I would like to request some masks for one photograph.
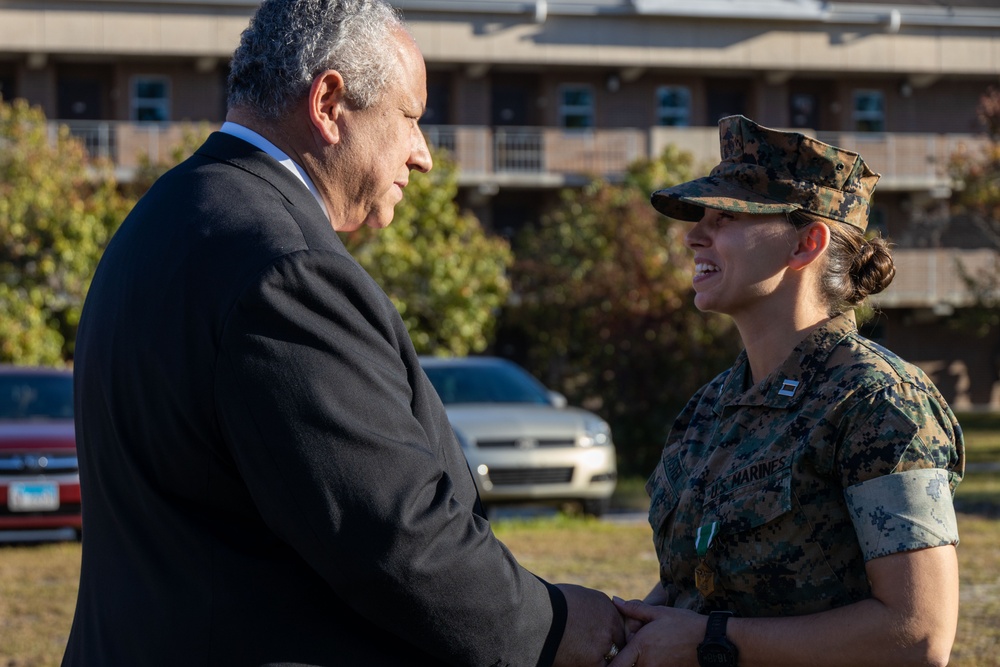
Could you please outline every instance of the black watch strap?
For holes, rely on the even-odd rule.
[[[734,614],[730,611],[715,611],[710,612],[706,630],[705,639],[712,639],[721,638],[726,636],[726,628],[728,621]]]
[[[704,639],[697,648],[697,656],[700,667],[738,667],[738,649],[726,636],[726,628],[728,621],[734,614],[729,611],[714,611],[709,614]]]

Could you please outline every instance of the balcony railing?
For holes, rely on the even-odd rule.
[[[72,134],[81,140],[91,156],[110,160],[122,171],[127,174],[137,168],[143,159],[147,159],[153,164],[169,161],[173,150],[183,141],[186,132],[198,131],[198,123],[102,121],[75,121],[54,121],[50,123],[50,134],[54,134],[60,125],[66,125]]]
[[[884,308],[926,307],[949,308],[969,306],[976,302],[976,296],[967,281],[967,277],[980,280],[993,278],[1000,275],[1000,255],[992,249],[967,250],[950,248],[924,249],[898,248],[893,251],[893,261],[896,268],[896,274],[891,284],[884,292],[872,297],[873,305]],[[988,295],[994,299],[1000,295]]]
[[[460,170],[460,182],[469,185],[514,185],[522,187],[550,187],[582,183],[592,176],[618,179],[630,163],[639,158],[658,156],[668,144],[692,153],[698,166],[705,170],[719,161],[717,128],[600,129],[585,131],[569,131],[558,128],[458,126],[424,126],[428,142],[451,153]],[[880,307],[952,308],[970,305],[975,298],[963,276],[999,275],[1000,255],[992,250],[918,249],[897,248],[893,254],[898,273],[890,288],[872,299]],[[976,150],[986,140],[976,135],[829,133],[817,133],[818,139],[860,152],[873,169],[883,174],[879,189],[921,189],[950,186],[946,171],[949,158],[959,149]],[[65,125],[82,140],[91,155],[112,160],[125,178],[139,166],[144,156],[154,163],[170,161],[173,150],[190,131],[204,132],[208,126],[182,123],[139,123],[108,121],[68,122],[52,121],[51,131],[56,133],[58,125]]]
[[[670,127],[576,130],[542,127],[501,127],[430,125],[423,127],[430,144],[450,151],[459,168],[461,181],[466,184],[490,182],[527,187],[545,187],[581,183],[591,176],[618,179],[633,160],[658,156],[670,144],[692,153],[698,166],[705,170],[719,160],[718,131],[712,127]],[[953,154],[962,148],[975,150],[985,142],[981,136],[950,134],[815,132],[818,139],[861,153],[872,168],[883,175],[879,190],[929,189],[948,186],[947,164]],[[140,123],[120,121],[53,121],[52,127],[67,125],[72,133],[83,140],[90,154],[111,159],[125,174],[137,168],[143,155],[153,162],[170,160],[171,151],[194,125],[186,123]]]
[[[927,190],[950,187],[951,183],[947,170],[950,159],[959,150],[978,150],[986,141],[981,135],[965,134],[836,132],[802,131],[826,143],[860,153],[873,170],[882,175],[878,186],[879,190]],[[715,165],[719,159],[719,141],[717,128],[664,128],[651,128],[651,152],[658,156],[667,145],[672,144],[693,154],[704,165]]]
[[[882,190],[890,189],[903,190],[942,187],[948,187],[950,183],[947,171],[951,157],[961,150],[976,150],[985,145],[986,139],[982,136],[967,134],[818,132],[815,136],[824,142],[857,152],[862,155],[871,168],[882,175],[878,187]]]
[[[635,129],[568,130],[560,128],[456,126],[432,126],[423,127],[425,134],[432,145],[449,150],[459,166],[464,180],[473,181],[496,177],[500,180],[528,185],[544,185],[559,181],[570,182],[592,176],[611,178],[622,175],[630,163],[647,155],[647,132]]]

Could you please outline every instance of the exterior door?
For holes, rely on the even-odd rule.
[[[535,124],[537,85],[535,78],[528,76],[502,76],[494,78],[491,88],[491,123],[494,128],[493,143],[494,170],[498,172],[537,172],[543,170],[544,159],[541,134],[531,126]]]
[[[57,72],[57,118],[63,120],[105,120],[109,119],[106,107],[106,102],[109,89],[108,80],[100,71],[82,71],[75,69]]]
[[[722,118],[737,114],[748,115],[747,102],[748,96],[745,82],[734,80],[716,80],[708,83],[706,96],[707,124],[714,125]]]
[[[819,95],[813,92],[792,90],[789,95],[789,123],[791,128],[819,129],[820,120]]]
[[[526,126],[536,124],[535,112],[537,93],[537,82],[533,76],[523,76],[515,77],[499,75],[494,77],[491,88],[491,122],[493,126]]]
[[[8,102],[15,98],[15,78],[13,73],[0,68],[0,99]]]

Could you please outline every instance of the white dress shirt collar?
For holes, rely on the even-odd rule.
[[[226,121],[220,129],[221,132],[232,135],[253,145],[268,154],[290,171],[306,186],[316,199],[325,215],[329,218],[326,206],[317,189],[305,170],[285,153],[267,139],[258,133],[246,127],[234,122]]]

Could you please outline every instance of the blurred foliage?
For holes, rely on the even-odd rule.
[[[549,386],[565,394],[570,402],[597,412],[611,423],[623,471],[649,474],[659,457],[666,434],[680,408],[698,388],[731,364],[739,349],[737,333],[729,318],[700,312],[694,307],[691,291],[693,265],[690,252],[684,245],[685,224],[665,218],[650,207],[650,191],[694,178],[692,156],[670,147],[656,160],[638,162],[631,167],[621,185],[595,180],[584,188],[562,191],[560,205],[543,217],[538,227],[527,229],[516,239],[512,280],[515,296],[503,312],[497,346],[501,353],[523,364]]]
[[[152,185],[156,180],[174,166],[191,156],[205,141],[211,133],[214,126],[206,122],[200,123],[186,123],[181,125],[181,134],[180,141],[172,147],[166,160],[153,161],[148,153],[141,154],[138,159],[138,167],[132,179],[127,183],[122,185],[123,193],[137,201]]]
[[[992,86],[981,98],[977,113],[987,139],[986,144],[976,150],[964,144],[952,155],[949,164],[949,172],[956,186],[953,204],[956,213],[968,215],[980,229],[986,233],[996,247],[1000,248],[1000,89]]]
[[[458,189],[456,166],[445,153],[434,153],[435,168],[427,175],[413,170],[402,202],[396,206],[394,221],[386,229],[376,230],[365,227],[355,232],[341,235],[348,249],[391,298],[403,318],[417,351],[422,354],[463,356],[484,351],[492,340],[497,311],[507,298],[509,283],[506,273],[513,259],[506,240],[487,235],[475,215],[460,211],[455,201]]]
[[[7,362],[60,365],[72,358],[75,335],[85,295],[102,251],[132,203],[120,194],[111,164],[90,159],[81,141],[71,136],[67,127],[50,128],[42,111],[19,99],[9,103],[0,99],[0,237],[4,238],[0,258],[0,360]]]
[[[977,113],[987,139],[986,143],[977,151],[963,145],[951,158],[949,164],[949,172],[954,182],[953,213],[970,219],[992,244],[994,249],[1000,250],[1000,89],[992,86],[981,98]],[[957,270],[974,299],[974,306],[960,309],[950,320],[952,326],[982,337],[996,331],[1000,324],[1000,275],[995,271],[972,274],[959,264]]]
[[[973,306],[959,309],[947,320],[950,326],[980,338],[984,338],[994,334],[1000,326],[1000,275],[997,271],[972,273],[956,259],[956,269],[961,279],[973,298]]]

